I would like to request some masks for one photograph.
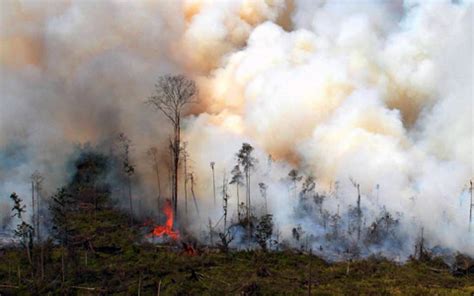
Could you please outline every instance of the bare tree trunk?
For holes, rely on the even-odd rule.
[[[170,144],[170,148],[169,146],[170,154],[169,163],[167,164],[168,172],[168,177],[169,191],[168,193],[170,194],[172,202],[172,206],[174,206],[173,199],[174,195],[173,188],[174,188],[173,183],[173,149],[171,141]]]
[[[40,216],[41,196],[39,191],[40,187],[38,184],[36,187],[36,226],[35,233],[36,231],[37,242],[41,242],[41,238],[40,221],[41,217]]]
[[[196,211],[199,217],[199,210],[197,201],[196,196],[194,190],[194,177],[193,173],[190,174],[191,182],[191,191],[195,207]]]
[[[176,126],[175,124],[175,128],[174,142],[173,169],[173,197],[175,216],[176,221],[178,218],[178,176],[180,152],[180,119],[178,115]]]
[[[178,181],[178,172],[177,174],[178,168],[179,158],[175,156],[174,155],[174,159],[173,178],[173,207],[175,214],[175,219],[177,219],[178,213],[177,214],[178,208],[178,185],[177,187]]]
[[[216,204],[216,192],[215,179],[215,175],[214,166],[215,165],[211,164],[213,185],[213,193],[214,207]]]
[[[237,202],[237,209],[238,219],[239,223],[241,221],[240,212],[240,206],[239,189],[239,185],[237,181],[236,186]]]
[[[28,241],[26,244],[26,252],[28,261],[31,266],[34,267],[33,265],[32,256],[30,248],[30,245]]]
[[[223,204],[224,210],[224,234],[225,236],[227,225],[227,206],[228,202],[227,197],[227,181],[226,176],[224,171],[222,192],[223,196],[223,200],[224,206]]]

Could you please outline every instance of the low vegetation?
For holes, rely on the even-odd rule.
[[[224,253],[207,249],[194,256],[188,255],[179,246],[144,244],[123,244],[117,243],[114,248],[99,248],[93,253],[82,250],[76,253],[74,259],[69,262],[63,280],[61,263],[62,249],[49,246],[45,252],[47,265],[42,280],[38,270],[33,269],[19,249],[8,249],[3,251],[0,262],[0,290],[3,295],[30,295],[34,293],[57,295],[236,295],[286,295],[308,294],[310,288],[313,295],[472,295],[474,291],[474,275],[453,276],[449,267],[436,261],[410,261],[402,265],[378,258],[351,262],[329,263],[308,254],[287,251],[277,252],[246,251]]]
[[[82,149],[71,163],[72,173],[69,181],[48,198],[40,198],[42,177],[36,173],[32,179],[32,211],[27,213],[22,197],[15,193],[11,193],[12,209],[12,232],[16,237],[15,243],[0,246],[0,295],[264,295],[459,295],[474,295],[474,262],[470,258],[458,256],[454,265],[448,265],[428,251],[424,244],[423,228],[413,258],[402,264],[373,256],[361,260],[359,246],[378,246],[388,241],[396,249],[401,239],[395,236],[399,218],[383,208],[375,221],[365,226],[359,183],[353,182],[357,192],[357,204],[347,211],[345,223],[338,212],[332,215],[322,206],[327,197],[315,191],[315,179],[311,176],[304,176],[294,169],[289,174],[290,190],[298,202],[295,214],[319,213],[314,216],[315,222],[327,231],[323,238],[350,254],[347,261],[330,263],[312,254],[307,244],[322,238],[305,236],[303,229],[299,225],[292,228],[292,238],[303,247],[296,249],[278,240],[272,215],[267,208],[267,184],[259,182],[259,192],[264,203],[263,213],[256,213],[252,207],[250,181],[257,159],[252,155],[253,147],[245,142],[236,155],[237,162],[229,179],[224,175],[221,191],[223,206],[222,227],[212,226],[220,221],[209,221],[209,245],[199,245],[183,226],[182,233],[172,227],[178,212],[177,194],[179,154],[186,151],[180,148],[179,114],[176,110],[175,137],[171,144],[173,163],[171,172],[172,200],[167,202],[166,224],[158,227],[135,214],[142,207],[134,208],[132,185],[135,169],[130,159],[130,142],[124,134],[120,135],[120,155],[110,155],[87,148]],[[193,190],[194,175],[186,170],[187,154],[184,154],[185,193],[190,183],[195,211],[200,212]],[[228,218],[229,185],[235,188],[237,199],[236,219]],[[158,206],[162,206],[156,151],[150,150],[153,157],[157,178]],[[216,200],[216,186],[214,176],[214,162],[211,162],[213,194]],[[352,246],[342,233],[344,228],[357,243]],[[128,208],[120,204],[120,192],[125,192]],[[195,92],[191,83],[191,92],[183,98],[183,106]],[[185,208],[181,213],[188,217],[187,195],[185,195]],[[237,251],[231,243],[238,240],[243,242]],[[159,245],[151,235],[153,229],[153,234],[162,236]],[[163,102],[159,101],[155,106],[164,112]],[[245,187],[241,202],[238,187]],[[321,244],[320,251],[326,251]],[[300,182],[301,192],[297,190]]]

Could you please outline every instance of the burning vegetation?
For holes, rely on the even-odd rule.
[[[163,211],[166,218],[166,221],[164,225],[159,225],[154,227],[151,233],[151,235],[158,237],[166,236],[174,240],[179,240],[180,236],[178,231],[174,230],[173,226],[174,222],[174,216],[172,206],[170,201],[166,199],[165,205]]]
[[[14,231],[18,244],[5,249],[8,254],[18,256],[21,248],[27,259],[8,257],[8,274],[0,264],[0,275],[6,284],[0,286],[9,289],[25,291],[41,288],[43,292],[60,291],[67,294],[75,290],[120,293],[127,289],[124,277],[129,271],[123,271],[117,280],[122,284],[114,288],[107,285],[92,288],[80,285],[98,279],[97,264],[109,259],[122,261],[144,252],[148,256],[154,252],[163,256],[185,255],[203,260],[208,256],[241,256],[250,251],[260,263],[256,272],[256,277],[273,278],[276,271],[268,268],[266,256],[273,252],[283,252],[290,258],[303,253],[309,265],[309,277],[301,285],[311,293],[315,285],[312,278],[314,256],[333,262],[347,262],[345,273],[349,280],[352,268],[366,268],[363,263],[378,269],[384,258],[409,264],[425,264],[424,268],[443,274],[447,278],[457,276],[472,278],[472,259],[430,240],[422,224],[413,219],[420,229],[419,235],[412,237],[406,229],[404,213],[390,212],[380,200],[380,186],[372,193],[363,194],[359,183],[351,177],[349,191],[340,191],[338,182],[328,190],[318,184],[318,180],[310,173],[293,168],[275,183],[272,171],[275,167],[281,170],[271,156],[266,156],[268,162],[261,164],[254,146],[243,142],[233,157],[234,163],[229,175],[224,169],[221,183],[216,178],[216,162],[210,162],[212,176],[213,208],[222,208],[218,219],[213,219],[212,210],[203,212],[209,214],[207,228],[202,227],[202,210],[208,203],[202,205],[195,192],[195,174],[188,164],[193,161],[187,150],[187,143],[181,140],[181,113],[196,93],[194,82],[183,76],[163,76],[157,86],[156,95],[148,101],[169,120],[173,128],[173,136],[169,146],[169,191],[172,199],[164,199],[160,177],[159,152],[155,147],[148,150],[156,176],[157,191],[153,206],[159,211],[149,211],[139,198],[136,173],[137,165],[133,157],[133,142],[123,133],[119,134],[111,152],[105,152],[110,145],[78,147],[71,165],[74,169],[69,182],[49,198],[45,198],[42,187],[43,175],[36,171],[31,178],[31,212],[27,211],[24,201],[18,194],[12,193],[10,197],[13,203],[12,215],[19,223]],[[278,195],[275,186],[281,191],[286,189],[293,206],[286,209],[285,218],[299,223],[276,226],[272,209],[281,216],[282,211],[269,205],[272,195]],[[225,280],[217,280],[227,286],[222,291],[228,292],[238,288],[244,294],[258,294],[261,286],[255,281],[236,288]],[[150,273],[139,270],[138,292],[150,290]],[[197,271],[198,266],[189,268],[191,282],[217,281]],[[174,293],[173,278],[163,286],[159,279],[157,289]],[[472,181],[467,190],[470,197],[469,224],[472,220]],[[178,201],[180,180],[183,184],[184,200]],[[464,284],[464,278],[457,285],[460,290],[473,288]],[[17,267],[16,282],[12,281],[12,265]],[[341,194],[353,196],[352,203],[340,198]],[[48,285],[52,272],[61,275]],[[85,271],[93,273],[83,278],[76,273]],[[187,204],[191,196],[195,210]],[[235,196],[230,191],[231,186],[235,188]]]
[[[474,294],[474,220],[472,138],[472,68],[472,20],[474,5],[460,1],[437,3],[305,1],[277,0],[101,2],[82,1],[37,3],[6,1],[1,20],[0,97],[0,118],[0,295],[149,294],[183,295],[340,294]]]
[[[32,291],[70,293],[85,291],[101,293],[122,293],[126,291],[180,293],[200,293],[208,290],[208,285],[223,293],[234,291],[250,294],[263,292],[304,291],[329,291],[345,293],[348,286],[341,286],[325,273],[341,273],[344,281],[353,285],[362,292],[376,291],[355,280],[368,270],[378,274],[378,283],[388,291],[436,293],[449,288],[462,293],[472,291],[473,261],[467,256],[458,256],[438,248],[430,248],[422,231],[409,260],[401,267],[378,255],[364,259],[368,248],[383,250],[387,243],[393,248],[402,248],[403,244],[399,229],[400,223],[397,217],[383,209],[372,223],[367,222],[356,184],[356,204],[344,213],[340,210],[332,216],[325,208],[326,199],[331,197],[316,192],[313,177],[304,178],[295,170],[289,173],[291,187],[302,182],[302,190],[294,197],[299,200],[293,214],[306,216],[308,212],[318,212],[315,223],[321,228],[321,236],[310,234],[299,224],[292,229],[292,241],[281,240],[271,214],[263,207],[260,217],[256,216],[256,209],[248,207],[243,201],[236,209],[229,209],[227,184],[236,184],[241,173],[239,168],[247,163],[255,163],[250,145],[244,144],[237,154],[238,163],[230,180],[225,178],[221,189],[223,216],[216,222],[209,220],[208,232],[200,238],[187,231],[185,216],[181,218],[179,229],[171,201],[165,200],[158,223],[146,222],[133,215],[126,206],[119,207],[113,195],[118,193],[110,183],[123,168],[121,157],[108,157],[92,148],[83,148],[74,162],[75,172],[67,185],[59,189],[50,199],[41,201],[48,204],[51,219],[30,222],[24,202],[15,192],[10,196],[13,203],[12,214],[22,221],[14,232],[20,244],[5,247],[0,254],[3,259],[0,265],[0,287],[6,291]],[[383,281],[385,277],[393,277],[392,271],[410,278],[410,284],[392,286]],[[209,266],[215,266],[224,273],[240,270],[249,277],[239,276],[231,281],[222,274],[208,271]],[[264,200],[267,193],[265,184],[260,184],[260,194]],[[441,280],[441,285],[436,288],[420,287],[420,283],[428,286]],[[322,257],[337,259],[334,263],[323,262]],[[299,280],[295,283],[282,285],[292,277]],[[283,283],[275,286],[269,285],[269,280]],[[228,213],[233,210],[236,214],[229,220]],[[133,266],[127,265],[130,260],[137,260]],[[35,225],[41,225],[39,236]],[[317,242],[320,248],[311,249]],[[183,263],[187,268],[177,268]],[[154,238],[161,238],[157,245]]]

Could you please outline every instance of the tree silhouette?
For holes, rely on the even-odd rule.
[[[24,221],[22,215],[25,211],[26,206],[22,204],[22,200],[14,191],[10,196],[10,198],[14,203],[12,210],[13,214],[12,217],[18,217],[22,222],[16,226],[18,227],[14,230],[15,237],[16,235],[20,240],[21,245],[25,248],[28,260],[31,265],[33,265],[31,251],[33,247],[33,238],[34,230],[33,226],[29,224]]]
[[[241,217],[240,207],[239,187],[243,185],[243,176],[239,165],[235,165],[231,172],[232,177],[230,183],[230,184],[234,184],[236,189],[237,203],[237,208],[238,220],[240,223]]]
[[[252,155],[254,149],[251,145],[247,143],[243,143],[241,148],[238,152],[236,156],[237,156],[237,161],[239,166],[243,168],[244,173],[245,177],[246,191],[247,213],[246,214],[247,218],[247,222],[250,222],[251,202],[251,192],[250,188],[251,176],[251,172],[254,168],[257,161]]]
[[[185,108],[189,103],[193,102],[197,95],[197,88],[195,82],[187,78],[183,75],[166,75],[158,78],[157,82],[155,85],[155,94],[148,98],[147,102],[162,113],[172,125],[173,129],[173,136],[171,140],[172,176],[172,196],[173,206],[175,213],[175,218],[178,218],[178,174],[180,157],[181,127],[181,120]]]
[[[213,161],[214,162],[210,162],[210,166],[212,171],[213,190],[213,194],[214,206],[216,205],[216,194],[215,177],[215,162]]]
[[[300,176],[298,171],[294,169],[292,169],[289,173],[288,175],[292,184],[293,188],[294,198],[296,198],[297,194],[297,182],[301,181],[302,177],[303,176]]]

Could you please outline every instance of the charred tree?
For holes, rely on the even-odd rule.
[[[199,217],[199,210],[197,201],[194,189],[195,181],[194,174],[192,171],[189,175],[190,180],[191,184],[191,195],[192,193],[193,201],[195,206],[196,212],[198,215]]]
[[[175,213],[175,218],[178,218],[178,174],[180,157],[181,125],[181,119],[186,106],[194,101],[197,95],[197,88],[195,82],[182,75],[167,75],[159,77],[155,87],[155,94],[148,98],[147,102],[162,113],[172,125],[173,129],[173,135],[171,140],[172,176],[172,194],[173,206]]]
[[[212,171],[212,175],[213,189],[213,195],[214,207],[216,204],[216,194],[215,177],[215,162],[210,162],[210,166]]]

